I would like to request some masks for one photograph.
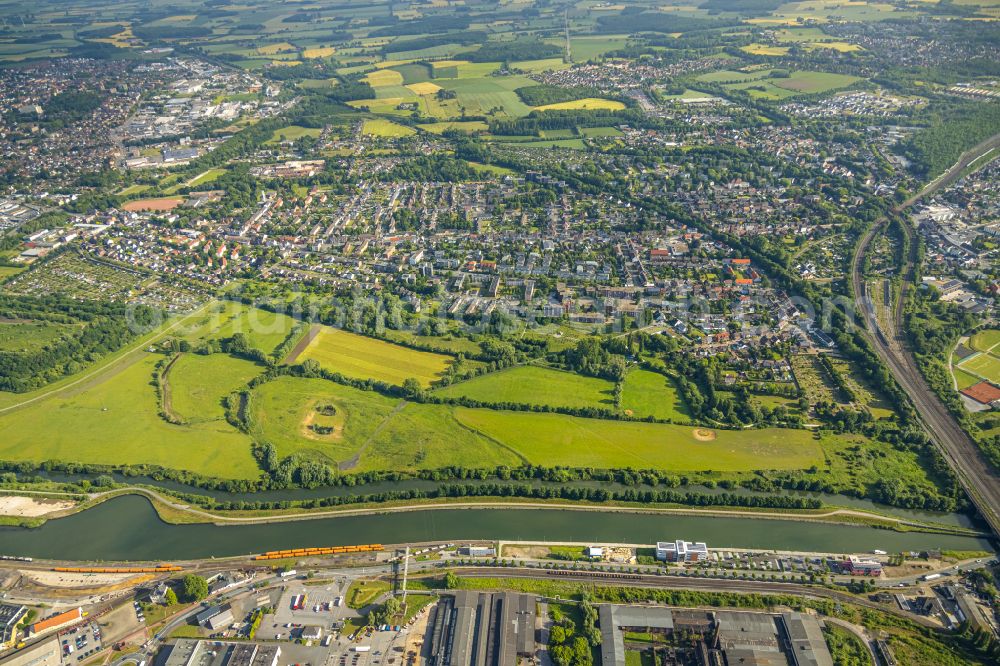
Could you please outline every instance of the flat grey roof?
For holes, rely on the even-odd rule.
[[[667,631],[673,631],[673,615],[670,608],[655,606],[632,606],[601,604],[598,609],[602,642],[602,665],[607,666],[624,666],[626,657],[622,627],[648,629],[657,629]]]

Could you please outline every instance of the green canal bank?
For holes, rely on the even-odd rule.
[[[245,555],[284,548],[379,543],[480,540],[550,541],[648,543],[679,538],[707,542],[709,546],[818,552],[919,551],[933,549],[964,551],[994,550],[988,540],[977,537],[895,531],[868,527],[774,519],[754,520],[738,517],[670,515],[614,512],[503,508],[436,509],[241,525],[169,524],[161,520],[146,497],[130,495],[112,499],[68,517],[51,520],[38,528],[0,527],[0,554],[59,560],[117,561],[184,560]]]

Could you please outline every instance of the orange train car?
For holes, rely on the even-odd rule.
[[[267,560],[282,559],[290,557],[355,553],[366,552],[374,552],[383,550],[382,544],[367,544],[365,545],[322,547],[317,547],[290,549],[275,551],[269,551],[256,556],[254,560]]]
[[[56,567],[51,570],[57,572],[76,573],[166,573],[183,571],[182,567],[171,565],[165,565],[156,567]]]

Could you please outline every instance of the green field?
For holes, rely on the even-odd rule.
[[[459,422],[505,444],[535,464],[604,468],[638,467],[680,471],[714,471],[729,472],[765,469],[785,470],[802,469],[823,463],[823,450],[809,431],[771,428],[758,430],[732,431],[710,431],[716,438],[711,441],[699,441],[695,436],[695,428],[677,425],[609,421],[552,414],[496,411],[480,409],[456,408],[455,415]]]
[[[621,403],[622,409],[629,411],[638,418],[653,417],[659,419],[667,419],[677,422],[685,422],[691,419],[686,407],[681,400],[673,383],[670,379],[656,372],[634,368],[627,375],[623,384]]]
[[[349,377],[364,379],[368,378],[399,385],[409,378],[415,378],[426,387],[444,372],[451,359],[447,356],[414,350],[341,330],[323,327],[297,360],[313,359],[319,362],[322,367]]]
[[[467,338],[449,335],[438,336],[424,335],[417,335],[409,331],[401,330],[387,330],[385,335],[390,341],[397,342],[424,345],[456,354],[477,355],[482,352],[480,345],[476,342]]]
[[[194,343],[205,340],[231,337],[238,332],[247,336],[251,345],[267,353],[272,351],[287,338],[295,324],[295,320],[288,316],[230,301],[224,301],[215,304],[198,316],[190,319],[178,332],[178,337],[182,337]]]
[[[225,420],[225,411],[221,400],[230,393],[246,385],[249,380],[263,372],[264,368],[246,360],[235,358],[226,354],[201,355],[197,354],[186,354],[179,357],[171,368],[167,376],[168,393],[172,412],[186,423]]]
[[[452,122],[443,122],[422,124],[418,125],[422,130],[437,134],[441,134],[446,131],[453,130],[471,133],[479,131],[484,131],[488,130],[488,126],[485,122],[479,121],[456,121]]]
[[[538,111],[555,110],[611,110],[613,111],[625,109],[625,105],[618,101],[599,98],[585,98],[566,102],[557,103],[536,107]]]
[[[11,352],[34,352],[57,340],[64,335],[69,333],[73,330],[74,326],[70,324],[63,324],[41,321],[8,321],[0,318],[0,351]]]
[[[613,391],[615,386],[609,381],[536,366],[522,366],[477,377],[439,390],[438,394],[447,397],[466,397],[483,402],[533,404],[570,408],[589,407],[614,409]]]
[[[972,386],[982,381],[980,378],[970,374],[956,367],[955,367],[953,372],[958,390],[963,390]]]
[[[5,434],[0,440],[0,458],[8,460],[57,460],[107,464],[152,464],[224,478],[256,478],[260,471],[251,455],[249,439],[225,422],[208,422],[182,426],[168,424],[158,414],[157,400],[151,382],[155,363],[163,357],[157,354],[146,354],[137,362],[118,371],[106,373],[49,399],[41,400],[0,416],[0,429]]]
[[[970,337],[969,344],[971,348],[979,351],[988,352],[994,347],[1000,344],[1000,330],[992,329],[985,329],[974,334]]]
[[[802,71],[794,71],[789,78],[777,78],[769,79],[775,86],[796,92],[809,94],[820,93],[848,86],[860,80],[860,77],[824,72]]]
[[[188,187],[195,187],[215,181],[217,179],[226,173],[226,169],[210,169],[189,180],[185,185]]]
[[[825,92],[849,86],[861,79],[857,77],[832,73],[800,70],[791,72],[790,76],[778,78],[771,77],[772,70],[764,69],[745,72],[730,70],[721,70],[700,75],[697,80],[720,84],[727,88],[737,90],[745,90],[753,96],[775,99],[780,99],[798,94],[809,94]]]
[[[254,412],[260,436],[273,444],[281,457],[295,453],[357,471],[370,470],[432,469],[454,464],[466,464],[472,466],[517,465],[518,458],[493,442],[463,427],[453,419],[451,406],[409,403],[323,380],[283,377],[258,387],[254,393]],[[333,433],[320,434],[310,429],[322,407],[332,405],[337,414],[324,423],[333,427]]]
[[[16,266],[0,266],[0,280],[20,273],[26,269],[24,267]]]
[[[388,138],[401,138],[415,134],[415,130],[407,126],[398,124],[385,119],[377,118],[365,120],[363,124],[363,133],[374,136]]]
[[[318,137],[322,130],[319,128],[310,128],[292,125],[275,130],[267,143],[276,144],[285,141],[295,141],[303,137]]]
[[[959,366],[962,370],[986,379],[995,383],[1000,383],[1000,359],[990,354],[981,353],[965,360]]]

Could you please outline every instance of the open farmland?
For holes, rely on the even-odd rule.
[[[107,464],[150,464],[223,478],[256,478],[259,470],[251,454],[249,439],[226,422],[207,422],[181,426],[169,424],[158,415],[157,400],[151,382],[155,363],[163,356],[151,354],[117,372],[106,373],[96,380],[81,387],[0,415],[0,428],[5,434],[0,440],[0,458],[7,460],[57,460]]]
[[[412,128],[380,118],[364,120],[362,132],[369,135],[386,138],[400,138],[412,135],[416,132]]]
[[[614,385],[606,380],[534,366],[523,366],[488,374],[441,389],[438,393],[446,397],[465,397],[484,402],[532,404],[560,407],[614,409],[613,391]]]
[[[321,128],[310,128],[298,126],[288,126],[274,131],[272,136],[268,143],[277,143],[285,141],[295,141],[303,137],[318,137],[321,133]]]
[[[677,425],[611,421],[552,414],[495,411],[480,409],[456,408],[455,413],[459,422],[506,445],[535,464],[604,468],[638,467],[680,471],[747,471],[757,469],[803,469],[823,463],[823,452],[812,433],[804,430],[768,429],[738,431],[701,429]]]
[[[653,417],[659,419],[667,419],[679,422],[687,421],[690,417],[672,381],[668,378],[658,373],[634,367],[627,375],[623,384],[621,406],[626,412],[639,418]]]
[[[400,386],[407,378],[416,378],[422,385],[427,386],[444,372],[452,358],[447,356],[414,350],[341,330],[323,327],[299,357],[297,362],[312,358],[328,370],[359,379],[373,379]]]
[[[557,103],[536,107],[538,111],[557,110],[621,110],[625,108],[624,104],[615,100],[610,100],[598,98],[585,98],[566,102]]]
[[[183,198],[171,197],[163,197],[161,198],[144,199],[128,202],[122,206],[123,210],[130,211],[168,211],[174,209],[183,202]]]
[[[251,362],[224,354],[201,355],[197,354],[183,354],[174,362],[164,381],[164,403],[175,416],[186,423],[194,423],[206,421],[224,421],[225,413],[222,401],[230,393],[246,385],[249,380],[264,371],[263,367]]]
[[[296,453],[350,470],[381,470],[432,469],[454,464],[482,467],[518,463],[517,457],[494,442],[462,426],[453,418],[451,406],[410,403],[322,380],[284,377],[263,385],[254,391],[254,410],[256,426],[263,439],[274,444],[280,457]]]

